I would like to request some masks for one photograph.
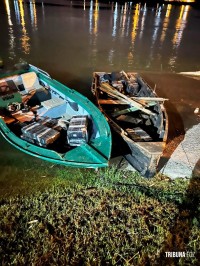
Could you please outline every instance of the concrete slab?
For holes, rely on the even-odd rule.
[[[200,157],[200,124],[194,126],[186,132],[184,139],[178,146],[175,150],[166,164],[161,170],[160,172],[172,178],[181,177],[191,177],[196,165],[197,164]]]

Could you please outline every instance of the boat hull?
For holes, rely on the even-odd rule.
[[[71,148],[65,152],[61,152],[45,147],[38,146],[23,139],[18,135],[13,132],[8,123],[6,123],[4,115],[0,116],[0,132],[7,141],[15,147],[25,153],[44,160],[54,163],[72,167],[87,168],[96,168],[108,166],[111,150],[111,146],[112,142],[110,128],[105,118],[99,111],[97,107],[85,97],[74,90],[69,89],[68,87],[51,78],[48,74],[33,66],[29,65],[28,72],[35,72],[40,80],[55,90],[59,97],[66,98],[68,102],[68,106],[72,103],[76,103],[79,107],[79,111],[76,112],[74,107],[71,108],[73,115],[79,114],[81,112],[88,115],[90,118],[92,126],[91,130],[96,132],[94,136],[86,143]],[[14,75],[20,75],[27,72],[27,70],[19,70],[10,74]],[[0,78],[8,78],[7,74]]]
[[[143,143],[139,143],[135,142],[128,138],[124,138],[125,141],[128,145],[130,149],[130,153],[129,153],[125,155],[124,156],[129,163],[143,176],[148,178],[152,177],[156,174],[157,168],[158,163],[163,152],[164,146],[165,148],[165,143],[161,142],[148,143],[148,145]]]
[[[109,109],[113,110],[120,105],[125,104],[121,101],[129,100],[123,96],[110,90],[107,84],[102,89],[100,81],[100,77],[105,74],[107,75],[109,73],[101,72],[93,72],[93,78],[92,91],[95,96],[98,106],[100,110],[104,115],[109,123],[113,131],[117,133],[124,142],[124,146],[128,147],[128,150],[125,155],[123,155],[126,160],[143,176],[148,178],[154,176],[157,172],[157,166],[164,149],[166,145],[167,136],[168,132],[168,118],[166,110],[162,104],[157,105],[156,109],[158,113],[156,122],[157,127],[156,129],[160,128],[159,136],[153,137],[146,141],[139,141],[136,136],[136,131],[137,125],[128,131],[126,130],[125,126],[121,123],[113,116],[113,112],[111,113]],[[129,107],[117,112],[118,115],[124,114],[123,115],[128,122],[130,122],[131,116],[134,112],[134,108],[135,108],[137,113],[137,107],[131,107]],[[157,97],[158,97],[148,85],[150,97],[154,97],[155,101]],[[105,96],[106,90],[107,86],[108,88],[108,95]],[[149,108],[150,109],[144,110],[148,112],[154,110]],[[149,100],[149,98],[145,97],[144,100]],[[131,130],[134,136],[133,138],[131,135]],[[136,121],[137,116],[133,117]],[[149,114],[145,114],[148,118]],[[139,129],[144,132],[144,128],[143,129]],[[150,136],[145,133],[148,137]],[[129,114],[126,116],[127,112]]]

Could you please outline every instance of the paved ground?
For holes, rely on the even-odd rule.
[[[170,99],[166,102],[166,106],[169,118],[169,129],[168,142],[166,148],[158,166],[158,171],[172,178],[181,177],[190,177],[194,174],[200,176],[200,111],[199,113],[200,105],[200,80],[198,75],[193,76],[191,75],[186,76],[175,74],[151,73],[142,73],[143,76],[153,88],[156,82],[156,86],[158,95]],[[128,163],[123,160],[120,165],[120,168],[135,171]],[[119,164],[121,157],[117,157],[112,160],[112,163]]]
[[[172,178],[181,177],[188,177],[192,176],[192,172],[197,170],[194,169],[200,166],[196,165],[199,164],[200,152],[200,124],[198,124],[193,127],[187,131],[184,137],[183,142],[182,140],[176,149],[175,149],[170,158],[161,170],[162,173]],[[199,174],[200,176],[200,171]]]
[[[200,105],[200,80],[199,82],[199,91],[196,91],[195,95],[197,100],[195,101],[196,105],[193,105],[193,114],[190,114],[190,116],[183,120],[187,126],[187,120],[192,120],[194,119],[193,123],[195,123],[195,116],[198,123],[197,125],[194,125],[189,128],[185,127],[185,133],[184,138],[173,152],[171,156],[164,166],[161,170],[161,172],[172,178],[181,177],[189,177],[195,174],[196,175],[200,176],[200,119],[200,111],[199,113]],[[191,80],[191,78],[199,81],[200,77],[200,71],[196,72],[182,72],[181,74],[186,75],[183,77],[183,81],[189,78],[192,84],[195,82]],[[189,97],[188,102],[188,106],[191,105]],[[185,90],[187,89],[184,85],[183,89]],[[192,95],[192,85],[190,89]]]

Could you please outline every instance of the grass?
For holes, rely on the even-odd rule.
[[[166,177],[159,175],[151,179],[145,179],[130,172],[118,171],[114,168],[103,169],[97,172],[90,169],[74,169],[51,164],[23,154],[11,149],[2,156],[2,150],[0,155],[1,159],[0,166],[0,257],[1,265],[147,265],[197,265],[200,260],[200,185],[199,178],[172,180]],[[168,251],[187,251],[194,252],[194,256],[182,258],[167,258],[164,253]]]

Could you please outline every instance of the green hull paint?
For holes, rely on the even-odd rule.
[[[32,144],[22,139],[14,134],[7,126],[2,118],[0,118],[0,131],[4,138],[11,144],[18,149],[28,154],[53,163],[60,164],[68,166],[84,168],[95,168],[104,167],[108,166],[108,162],[111,154],[111,135],[110,128],[106,120],[102,114],[95,105],[82,95],[74,90],[69,89],[69,88],[48,76],[37,71],[35,67],[30,67],[29,71],[33,71],[37,73],[39,79],[45,82],[49,85],[54,87],[59,92],[65,95],[77,103],[84,109],[85,109],[92,118],[99,133],[99,137],[92,139],[88,144],[84,144],[64,153],[60,153],[55,151]],[[15,74],[23,73],[23,71],[19,72],[15,72]]]

